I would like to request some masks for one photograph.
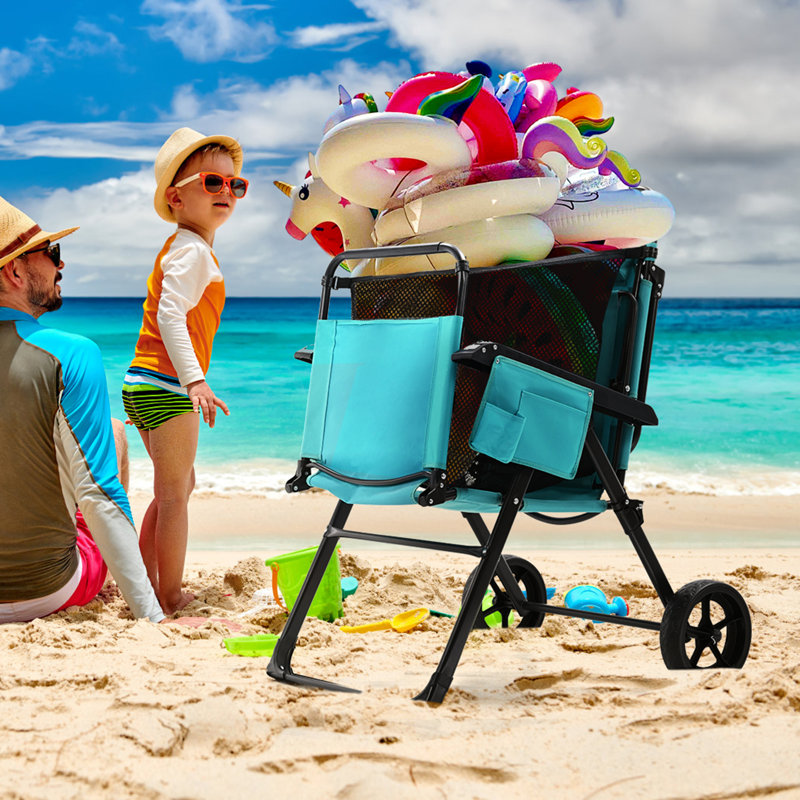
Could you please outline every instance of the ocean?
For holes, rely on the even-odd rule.
[[[626,485],[633,491],[655,487],[716,495],[795,495],[800,493],[800,414],[797,407],[800,384],[800,299],[666,299],[660,304],[647,398],[659,417],[659,427],[645,429],[633,455]],[[197,492],[267,494],[282,491],[285,480],[293,474],[301,440],[310,368],[292,357],[296,350],[313,342],[319,298],[228,298],[207,379],[214,390],[231,408],[230,418],[220,415],[213,431],[202,425],[197,462]],[[40,318],[44,324],[88,336],[102,348],[113,415],[124,418],[120,394],[121,380],[130,362],[141,319],[141,298],[67,298],[61,310]],[[133,490],[150,491],[153,471],[135,428],[129,427]],[[349,317],[349,300],[334,297],[330,317]]]

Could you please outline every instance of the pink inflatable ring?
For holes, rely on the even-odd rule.
[[[499,101],[487,90],[481,89],[465,114],[459,128],[466,141],[474,148],[473,159],[475,164],[488,164],[510,160],[517,156],[517,140],[514,126]],[[390,97],[386,108],[386,112],[401,112],[415,114],[421,102],[432,93],[455,87],[464,81],[464,77],[451,73],[438,71],[418,75],[402,83]]]

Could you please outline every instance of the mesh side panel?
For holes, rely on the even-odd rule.
[[[498,342],[590,379],[596,377],[603,319],[614,282],[624,258],[590,256],[583,258],[547,261],[513,267],[490,268],[470,272],[462,344],[485,340]],[[406,276],[354,280],[351,286],[353,319],[409,319],[453,314],[455,309],[457,284],[455,275],[431,272]],[[467,471],[476,461],[476,454],[469,446],[468,441],[489,375],[464,367],[458,367],[447,464],[448,484],[463,485]],[[466,475],[467,482],[488,489],[487,482],[472,475]],[[488,472],[498,472],[495,462]],[[558,480],[543,476],[543,480],[553,482]]]

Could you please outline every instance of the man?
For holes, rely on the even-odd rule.
[[[142,563],[127,496],[120,482],[105,378],[99,348],[88,339],[41,326],[38,317],[61,306],[61,262],[59,240],[78,229],[71,228],[54,233],[45,232],[31,219],[0,196],[0,622],[25,621],[92,600],[103,586],[108,566],[133,614],[159,623],[164,617]]]

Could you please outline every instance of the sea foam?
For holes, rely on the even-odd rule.
[[[800,496],[800,471],[759,468],[751,472],[727,470],[718,472],[706,471],[685,471],[648,464],[642,467],[630,467],[625,484],[629,493],[645,495],[649,492],[672,492],[678,494],[697,494],[715,496]],[[196,465],[196,486],[194,492],[195,496],[231,496],[238,495],[261,496],[273,499],[285,496],[285,483],[295,472],[295,462],[278,460]],[[131,491],[135,493],[147,493],[152,491],[152,467],[149,461],[135,458],[131,464]]]

